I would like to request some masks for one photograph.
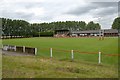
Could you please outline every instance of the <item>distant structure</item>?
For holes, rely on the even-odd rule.
[[[81,31],[77,31],[63,30],[55,30],[54,38],[55,37],[98,37],[96,36],[100,37],[104,37],[102,38],[107,37],[115,37],[119,36],[118,31],[117,29],[104,29],[100,30],[89,30]]]
[[[55,30],[54,34],[55,32],[54,37],[68,37],[70,35],[70,31],[68,30]]]

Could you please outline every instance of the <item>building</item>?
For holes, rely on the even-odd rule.
[[[54,37],[68,37],[70,33],[70,31],[68,30],[55,30],[54,35]]]
[[[82,36],[80,37],[85,36],[101,36],[110,37],[119,36],[118,31],[119,30],[113,29],[104,29],[100,30],[93,30],[79,31],[71,31],[71,35],[76,34],[78,36]]]
[[[104,32],[104,36],[108,37],[115,36],[119,36],[119,33],[117,29],[105,29]]]
[[[90,30],[80,31],[76,31],[62,30],[55,30],[55,37],[65,37],[69,36],[74,37],[87,37],[98,36],[111,37],[119,36],[118,30],[114,29],[104,29],[100,30]]]
[[[75,36],[82,36],[80,37],[85,36],[99,36],[99,30],[86,30],[84,31],[71,31],[71,36],[77,35]]]

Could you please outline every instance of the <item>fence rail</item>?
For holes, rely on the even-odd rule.
[[[74,56],[76,53],[83,54],[90,54],[94,55],[95,54],[99,56],[97,56],[98,60],[98,64],[101,64],[102,60],[102,55],[108,56],[111,57],[116,57],[120,56],[120,54],[112,54],[104,53],[100,51],[96,52],[85,52],[78,50],[66,50],[62,49],[50,48],[44,48],[44,50],[50,50],[50,57],[52,58],[54,56],[54,52],[56,55],[56,52],[62,52],[67,53],[71,53],[71,58],[72,62],[75,58]],[[43,48],[39,48],[42,49],[43,51]]]
[[[95,52],[85,52],[78,50],[66,50],[62,49],[50,48],[34,48],[23,46],[19,46],[7,45],[3,45],[2,49],[5,50],[9,51],[13,51],[27,53],[37,55],[37,49],[41,50],[39,51],[42,52],[42,50],[47,51],[49,51],[50,55],[50,59],[51,57],[52,59],[54,54],[53,53],[59,52],[70,53],[71,55],[71,59],[74,60],[75,59],[74,56],[76,53],[83,54],[94,54],[92,55],[97,54],[98,55],[97,59],[98,57],[98,64],[101,64],[101,56],[103,55],[112,57],[116,57],[120,56],[120,54],[114,54],[102,53],[101,51]]]

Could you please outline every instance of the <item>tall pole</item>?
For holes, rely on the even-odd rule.
[[[102,36],[101,32],[102,30],[100,28],[99,33],[99,39],[100,41]],[[100,21],[101,17],[98,17],[98,21],[100,25]]]
[[[39,38],[40,36],[40,28],[39,30]]]
[[[9,40],[10,38],[10,27],[9,29]]]

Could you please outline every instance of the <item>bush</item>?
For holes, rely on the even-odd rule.
[[[54,33],[52,32],[40,32],[40,36],[43,37],[53,37]]]

